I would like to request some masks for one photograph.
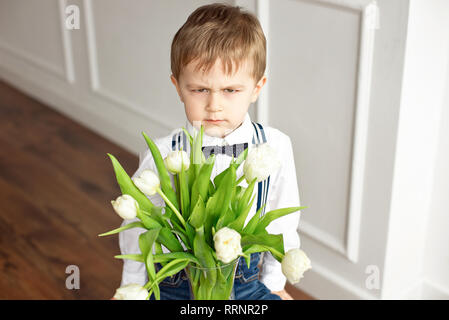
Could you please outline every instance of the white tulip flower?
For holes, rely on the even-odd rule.
[[[151,170],[147,170],[149,169],[143,171],[139,177],[133,179],[133,181],[137,188],[145,194],[149,196],[154,195],[157,191],[157,190],[160,186],[160,180],[158,176]]]
[[[269,144],[265,143],[249,150],[247,157],[245,161],[243,169],[245,178],[248,184],[255,178],[257,178],[257,182],[263,181],[276,172],[279,168],[281,164],[275,150],[274,150]]]
[[[307,256],[303,250],[296,248],[288,251],[285,255],[282,261],[281,265],[282,271],[291,284],[298,283],[303,276],[304,272],[312,268],[310,259]]]
[[[117,300],[146,300],[148,296],[148,291],[143,287],[137,284],[133,283],[126,285],[117,289],[115,294],[113,298]]]
[[[184,151],[180,151],[176,150],[177,151],[171,151],[164,160],[165,165],[166,167],[171,173],[176,174],[180,173],[182,168],[182,164],[184,166],[184,170],[187,170],[190,166],[190,159],[188,154]]]
[[[117,197],[116,201],[112,200],[111,199],[111,203],[115,211],[118,215],[124,219],[134,219],[137,215],[137,211],[139,207],[138,202],[131,196],[127,194]]]
[[[240,241],[242,236],[236,231],[227,227],[223,227],[215,233],[214,237],[213,237],[216,254],[218,259],[225,263],[229,263],[234,260],[239,256],[242,255],[242,250]]]

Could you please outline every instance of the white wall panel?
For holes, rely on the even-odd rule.
[[[49,72],[63,79],[70,77],[66,72],[64,53],[63,32],[61,29],[61,23],[60,8],[58,0],[31,1],[22,1],[4,0],[0,2],[0,48],[5,54],[16,57],[22,64],[31,64],[45,72]]]

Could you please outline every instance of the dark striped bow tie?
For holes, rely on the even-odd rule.
[[[223,146],[206,146],[202,147],[202,150],[206,159],[212,154],[225,154],[232,157],[237,158],[240,154],[242,152],[246,149],[248,148],[248,143],[242,143],[238,144]]]

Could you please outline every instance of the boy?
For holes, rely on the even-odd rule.
[[[267,79],[264,74],[266,63],[266,40],[257,18],[238,7],[218,3],[200,7],[192,13],[173,39],[171,50],[171,79],[184,106],[187,119],[186,128],[192,136],[196,128],[204,125],[203,151],[207,158],[212,152],[216,154],[215,166],[212,175],[212,179],[228,166],[232,158],[246,148],[251,148],[255,144],[267,142],[275,148],[282,164],[278,172],[256,186],[258,194],[246,222],[253,216],[261,205],[266,204],[265,212],[280,208],[300,205],[292,148],[290,138],[279,130],[252,122],[247,112],[251,103],[255,102]],[[265,253],[261,273],[258,267],[260,254],[252,254],[249,270],[241,257],[237,269],[233,294],[235,299],[243,300],[274,299],[292,299],[284,289],[286,279],[282,273],[280,263],[272,257],[270,253]],[[300,241],[296,230],[299,222],[299,214],[295,213],[275,220],[268,226],[267,231],[274,234],[283,234],[285,251],[299,247]],[[176,275],[165,279],[160,285],[162,299],[191,299],[186,273],[182,271]],[[164,159],[171,150],[183,149],[189,152],[190,146],[183,131],[179,127],[168,136],[154,140]],[[145,284],[147,280],[145,264],[125,259],[121,286],[131,283]],[[144,229],[130,229],[119,234],[119,241],[122,254],[140,253],[137,238]],[[157,172],[150,150],[140,155],[139,168],[132,177],[137,177],[145,168]],[[165,205],[159,194],[149,198],[157,206]],[[242,174],[242,165],[236,173],[239,178]],[[246,182],[241,182],[242,186],[247,187]],[[123,225],[134,220],[126,220]]]

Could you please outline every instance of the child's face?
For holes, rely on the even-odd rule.
[[[196,61],[192,62],[183,69],[178,82],[172,75],[171,79],[176,88],[182,102],[184,103],[186,115],[190,123],[197,128],[202,124],[205,129],[205,133],[211,136],[224,137],[241,125],[250,106],[250,104],[256,101],[261,89],[267,80],[265,76],[256,84],[254,80],[250,75],[250,71],[248,63],[241,64],[239,70],[230,76],[226,75],[224,72],[221,59],[217,59],[213,67],[205,74],[202,70],[194,71]]]

